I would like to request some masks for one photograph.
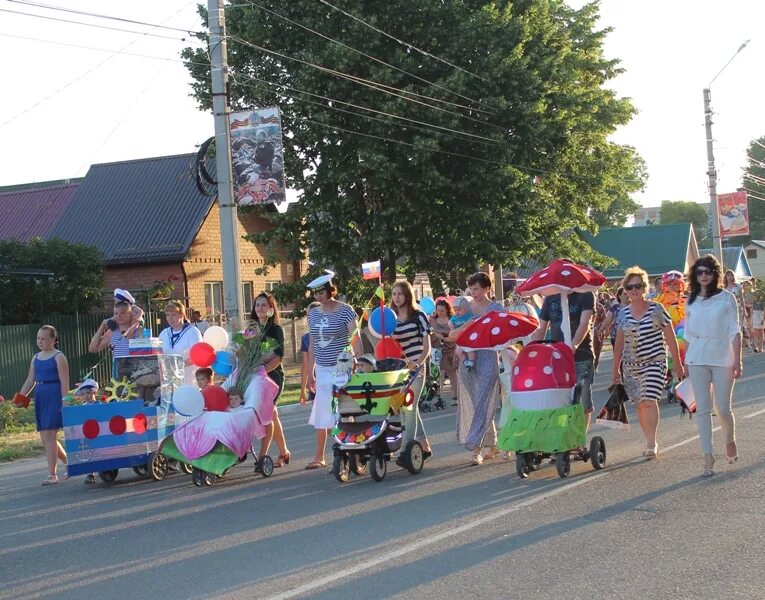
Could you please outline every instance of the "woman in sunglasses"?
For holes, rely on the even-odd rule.
[[[629,303],[620,310],[617,319],[617,331],[614,350],[613,369],[613,384],[623,383],[627,395],[635,404],[640,425],[646,439],[646,446],[642,455],[649,459],[654,458],[658,454],[657,435],[659,416],[658,403],[663,394],[667,369],[667,346],[671,354],[676,376],[682,380],[683,372],[677,343],[671,319],[662,304],[645,299],[648,288],[648,276],[645,270],[636,266],[628,269],[622,282],[622,286]],[[621,378],[619,371],[621,365]]]
[[[720,287],[721,267],[714,255],[707,255],[698,259],[692,267],[688,277],[690,281],[690,295],[687,301],[685,336],[688,343],[685,360],[697,407],[697,423],[704,460],[703,477],[713,476],[715,459],[713,454],[711,413],[713,388],[716,411],[726,439],[726,456],[730,465],[738,459],[735,438],[735,422],[731,407],[733,383],[742,373],[742,342],[737,303],[732,293]]]

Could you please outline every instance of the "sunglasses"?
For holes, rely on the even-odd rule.
[[[695,274],[698,276],[709,276],[713,275],[713,270],[710,269],[705,267],[700,267],[695,269]]]
[[[641,290],[645,287],[644,283],[640,282],[642,283],[629,284],[625,285],[624,289],[628,291],[635,290]]]

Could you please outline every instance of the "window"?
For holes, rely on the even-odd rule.
[[[222,282],[219,281],[215,282],[204,282],[205,304],[205,309],[208,315],[220,315],[223,311],[223,287]]]
[[[275,286],[280,284],[282,282],[278,281],[266,281],[265,284],[265,290],[269,292],[273,292]]]
[[[242,285],[243,309],[243,312],[247,314],[251,314],[253,303],[253,282],[243,282]]]
[[[746,254],[747,259],[752,259],[756,260],[757,258],[757,249],[747,249]]]

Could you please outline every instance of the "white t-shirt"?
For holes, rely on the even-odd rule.
[[[185,362],[188,358],[190,348],[197,343],[202,341],[202,335],[199,329],[186,322],[181,330],[173,331],[169,326],[160,332],[159,337],[162,342],[164,354],[171,354],[180,355]],[[194,365],[184,366],[184,384],[196,385],[195,373],[198,368]]]
[[[686,323],[684,336],[688,344],[685,359],[686,364],[691,365],[718,366],[733,366],[735,358],[733,350],[732,341],[735,335],[740,333],[740,327],[738,321],[738,309],[735,297],[731,292],[723,290],[716,295],[706,298],[697,297],[693,303],[686,304]]]

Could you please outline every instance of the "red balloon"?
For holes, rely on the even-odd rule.
[[[211,366],[215,360],[215,350],[210,344],[203,342],[199,342],[192,346],[189,352],[189,360],[195,365],[201,368],[205,368]]]
[[[217,411],[226,412],[229,406],[229,400],[227,392],[222,387],[215,385],[210,385],[203,389],[202,393],[204,400],[206,410],[211,411]]]
[[[390,358],[399,359],[403,358],[403,349],[400,343],[396,340],[390,337],[386,337],[378,342],[375,349],[375,358],[379,360]]]

